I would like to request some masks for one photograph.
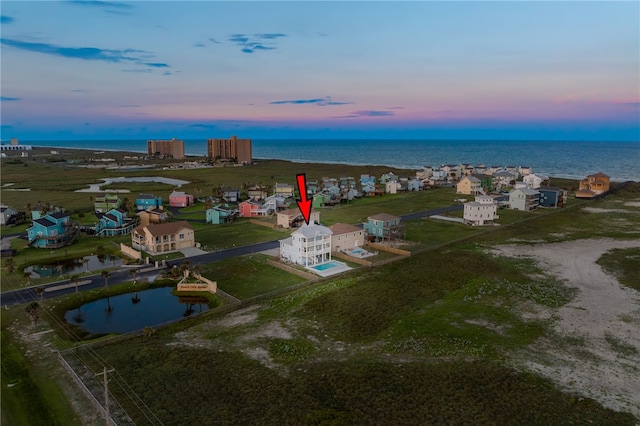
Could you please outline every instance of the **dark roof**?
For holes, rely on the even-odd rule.
[[[52,213],[47,215],[50,216],[56,219],[59,219],[70,216],[69,215],[69,213],[63,212],[55,212],[57,213]]]
[[[118,218],[115,216],[109,213],[106,214],[102,216],[104,217],[102,218],[106,218],[114,222],[118,222]]]
[[[121,207],[118,208],[114,210],[120,211],[118,212],[125,214],[129,212],[125,209]]]
[[[557,191],[562,191],[560,188],[552,186],[542,186],[538,188],[538,191],[554,191],[559,192]]]
[[[151,194],[139,194],[137,198],[138,199],[153,199],[158,198]]]
[[[45,227],[49,227],[55,225],[55,223],[45,218],[39,218],[41,219],[36,219],[35,218],[34,223],[37,223]]]

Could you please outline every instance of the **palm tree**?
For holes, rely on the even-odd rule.
[[[75,284],[76,294],[80,293],[79,292],[78,285],[79,285],[80,277],[78,274],[75,274],[71,276],[70,281],[73,284]]]
[[[6,270],[10,273],[15,269],[15,261],[11,258],[9,258],[9,259],[5,261],[5,266]]]
[[[39,295],[41,303],[42,303],[44,294],[45,292],[45,288],[42,286],[40,286],[35,289],[35,290],[38,295]]]
[[[83,262],[85,266],[85,271],[87,274],[90,273],[88,265],[90,260],[88,257],[84,257],[83,260]]]
[[[40,305],[36,302],[34,301],[25,307],[25,312],[27,312],[31,318],[34,324],[34,327],[37,326],[37,321],[39,318]]]
[[[129,272],[133,279],[133,283],[135,284],[136,283],[136,279],[138,271],[137,269],[130,269]]]
[[[27,280],[26,285],[29,286],[31,285],[31,281],[30,280],[31,276],[31,272],[27,270],[25,270],[24,272],[23,270],[23,275]]]
[[[108,282],[109,272],[105,270],[106,271],[102,271],[101,275],[104,279],[105,284],[105,288],[109,288]]]

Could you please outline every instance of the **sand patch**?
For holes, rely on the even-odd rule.
[[[632,201],[630,202],[626,202],[625,201],[624,206],[635,207],[640,207],[640,201]]]
[[[631,412],[640,418],[640,293],[620,285],[615,278],[606,274],[596,262],[604,253],[615,248],[640,247],[640,240],[622,241],[610,239],[589,239],[557,243],[521,246],[517,245],[497,246],[497,250],[503,254],[514,257],[530,257],[536,260],[542,269],[579,290],[573,301],[554,312],[554,333],[532,344],[527,350],[518,354],[514,362],[548,377],[565,388],[590,397],[615,410]]]
[[[581,210],[590,213],[638,213],[629,210],[621,209],[609,209],[601,208],[589,207],[585,207]]]

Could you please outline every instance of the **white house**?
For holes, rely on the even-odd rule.
[[[417,178],[413,178],[407,181],[407,191],[418,191],[422,190],[423,186],[424,186],[422,181],[421,181]]]
[[[396,194],[402,189],[402,185],[396,180],[387,180],[385,184],[385,193],[390,194]]]
[[[539,203],[539,198],[540,196],[539,191],[529,188],[520,188],[512,190],[509,194],[509,204],[512,209],[520,210],[525,211],[529,211],[534,209],[538,207]]]
[[[501,189],[505,187],[511,186],[515,180],[515,176],[513,173],[505,171],[498,171],[493,174],[493,181],[495,189]]]
[[[8,222],[10,217],[18,213],[18,211],[17,210],[13,208],[8,206],[3,205],[1,206],[0,207],[0,225],[6,225]]]
[[[523,177],[523,181],[529,188],[536,189],[540,188],[542,182],[550,180],[549,179],[549,177],[545,175],[539,174],[529,174]]]
[[[280,241],[280,256],[282,260],[289,261],[306,267],[331,261],[331,241],[332,231],[328,228],[324,226],[316,224],[305,224],[292,233],[290,237]]]
[[[488,225],[493,224],[494,220],[498,219],[497,210],[498,205],[494,203],[493,197],[486,195],[480,195],[475,197],[475,201],[464,203],[464,211],[463,218],[465,223],[469,225],[476,226]]]

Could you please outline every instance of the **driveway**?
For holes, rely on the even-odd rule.
[[[204,254],[208,253],[207,252],[195,247],[192,247],[188,248],[180,249],[180,251],[186,258],[197,256]]]

